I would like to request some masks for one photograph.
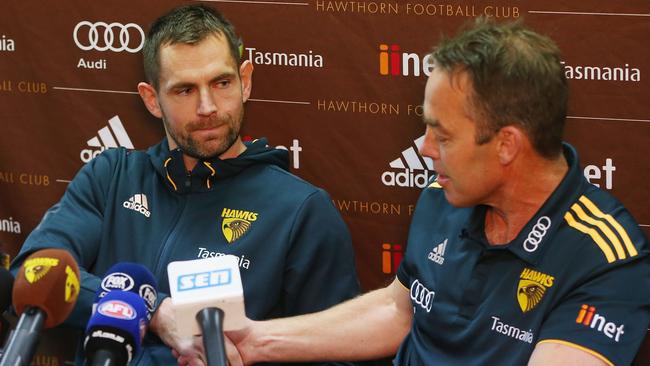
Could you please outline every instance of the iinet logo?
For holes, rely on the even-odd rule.
[[[382,183],[387,186],[414,187],[422,188],[426,187],[430,179],[434,175],[433,168],[433,161],[429,158],[420,156],[417,152],[421,146],[424,140],[424,135],[413,141],[413,145],[402,151],[401,156],[388,164],[392,170],[385,171],[381,177]]]
[[[428,54],[423,57],[415,53],[400,52],[401,47],[396,44],[389,45],[385,44],[379,44],[379,72],[381,75],[406,76],[420,76],[422,74],[429,76],[434,68],[432,56]]]
[[[402,245],[398,244],[382,243],[382,272],[385,274],[395,274],[403,258],[404,250]]]
[[[117,115],[108,120],[109,126],[104,127],[98,131],[98,135],[88,140],[87,145],[94,149],[83,149],[80,153],[80,158],[85,164],[108,148],[124,147],[128,149],[135,149],[119,117]]]
[[[624,332],[624,325],[617,326],[615,323],[607,321],[605,317],[595,312],[597,308],[593,307],[583,303],[576,319],[576,323],[585,325],[602,333],[609,338],[614,340],[615,342],[619,342],[620,337]]]

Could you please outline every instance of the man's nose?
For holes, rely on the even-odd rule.
[[[430,136],[426,136],[422,144],[419,149],[420,156],[428,157],[434,160],[439,159],[439,147],[437,142],[435,138]]]
[[[198,114],[203,116],[207,116],[211,115],[217,111],[217,106],[215,102],[214,96],[210,92],[209,90],[200,90],[200,97],[199,104],[197,112]]]

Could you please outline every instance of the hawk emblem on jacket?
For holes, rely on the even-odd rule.
[[[222,224],[222,232],[224,236],[228,243],[232,243],[244,235],[248,231],[252,224],[247,220],[235,218],[224,218]]]
[[[528,268],[524,268],[520,275],[520,279],[518,284],[516,296],[521,310],[525,313],[535,308],[541,301],[548,289],[553,286],[555,278],[553,276]]]

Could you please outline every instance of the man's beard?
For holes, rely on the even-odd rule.
[[[242,108],[237,121],[231,116],[226,114],[221,116],[217,115],[207,120],[201,121],[193,121],[184,127],[184,134],[179,135],[176,130],[171,129],[167,122],[163,119],[171,137],[184,154],[196,159],[204,160],[208,160],[219,156],[225,152],[234,144],[238,137],[243,120],[244,109]],[[220,125],[224,125],[228,128],[225,135],[221,137],[218,146],[207,149],[205,145],[214,143],[214,139],[207,142],[199,142],[190,135],[194,131],[202,129],[212,128]]]

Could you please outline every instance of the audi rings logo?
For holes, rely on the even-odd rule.
[[[423,285],[416,279],[411,285],[410,292],[410,296],[413,301],[424,309],[428,312],[430,312],[435,292],[428,289]]]
[[[526,251],[531,253],[537,250],[539,244],[545,235],[547,231],[551,226],[551,222],[550,218],[546,216],[541,216],[528,235],[527,239],[524,241],[523,246]]]
[[[92,23],[88,21],[82,21],[76,25],[73,31],[73,38],[77,46],[81,49],[87,51],[91,50],[102,51],[109,51],[117,52],[126,51],[131,53],[135,53],[142,49],[145,40],[145,36],[144,32],[140,26],[134,23],[123,24],[114,22],[109,24],[104,22],[100,22]]]

